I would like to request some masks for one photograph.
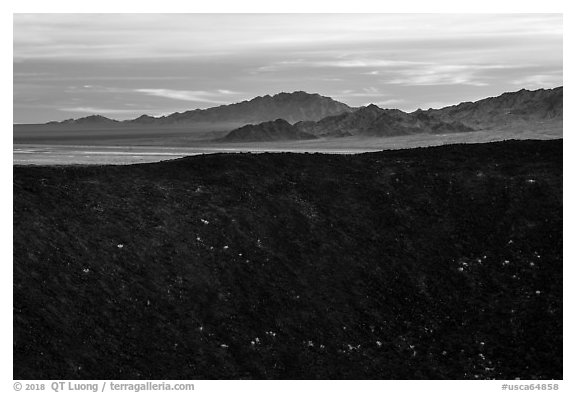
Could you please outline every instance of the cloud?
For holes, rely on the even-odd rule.
[[[231,90],[219,89],[217,92],[224,95],[232,95],[241,94],[240,92],[232,91]]]
[[[351,59],[347,60],[340,60],[322,61],[314,63],[315,66],[324,67],[354,68],[373,68],[400,67],[431,64],[429,62],[411,61],[385,60],[379,59]]]
[[[217,98],[219,97],[236,94],[240,94],[229,90],[218,90],[214,92],[208,91],[195,91],[183,90],[161,89],[134,89],[135,92],[142,93],[148,95],[178,100],[219,104],[225,104],[229,103],[229,100],[223,100]]]
[[[382,53],[372,53],[373,58],[367,57],[353,58],[349,55],[343,55],[351,58],[319,59],[300,59],[274,62],[256,69],[254,73],[263,73],[270,72],[277,73],[278,77],[292,75],[296,73],[307,74],[327,73],[346,76],[350,79],[375,79],[380,83],[392,85],[419,86],[458,85],[465,85],[479,87],[491,85],[498,74],[507,76],[511,73],[525,71],[538,68],[538,63],[534,58],[532,62],[527,62],[523,60],[515,61],[510,58],[500,58],[500,62],[496,61],[494,54],[488,55],[489,50],[478,50],[474,56],[461,56],[472,58],[461,63],[453,55],[446,59],[428,51],[422,51],[419,55],[423,60],[387,60],[383,49]],[[407,51],[406,55],[417,56],[417,50]],[[487,57],[483,62],[474,61],[483,56]],[[367,95],[361,92],[358,96]]]
[[[525,65],[519,66],[515,65],[495,64],[431,64],[420,67],[416,67],[395,71],[390,79],[382,80],[383,83],[416,86],[453,85],[488,86],[488,80],[491,78],[486,78],[485,71],[498,70],[504,70],[530,68],[530,65]]]
[[[472,76],[463,74],[457,75],[435,74],[429,74],[427,75],[415,75],[403,78],[392,79],[384,82],[390,84],[396,84],[412,86],[424,86],[447,85],[458,85],[481,86],[488,86],[488,83],[472,79]]]
[[[104,60],[119,59],[154,59],[175,57],[198,58],[276,50],[281,51],[298,49],[321,48],[331,45],[402,42],[410,40],[445,40],[455,37],[483,39],[490,37],[524,37],[532,35],[562,37],[562,14],[503,14],[485,15],[463,14],[458,15],[444,14],[14,14],[14,60],[59,58]],[[344,62],[337,66],[348,66]]]
[[[535,87],[539,88],[546,87],[555,87],[559,86],[563,84],[562,74],[552,73],[554,74],[540,74],[532,75],[517,79],[512,81],[512,84],[519,86],[526,87],[524,88]]]
[[[455,103],[525,88],[552,87],[562,83],[562,14],[108,14],[14,14],[13,19],[13,80],[14,120],[20,122],[48,121],[65,115],[59,108],[89,111],[103,109],[103,113],[121,113],[132,105],[136,108],[159,108],[177,111],[221,105],[275,92],[302,90],[333,96],[352,106],[358,106],[368,101],[379,102],[400,98],[404,99],[403,108],[430,102]]]
[[[257,68],[256,72],[274,72],[292,68],[343,68],[348,69],[361,68],[396,68],[410,66],[432,64],[428,62],[414,61],[388,60],[372,58],[353,58],[349,59],[325,59],[321,60],[307,59],[309,60],[302,59],[286,61],[279,61]],[[378,71],[373,71],[367,74],[375,75]]]
[[[339,97],[343,98],[350,97],[383,97],[388,95],[384,93],[376,87],[372,86],[370,87],[366,87],[359,90],[353,90],[349,89],[340,91],[332,97]]]
[[[132,109],[112,108],[90,107],[81,106],[79,107],[70,107],[58,108],[58,110],[65,112],[89,113],[92,114],[124,114],[145,113],[149,113],[151,109],[138,109],[130,108]]]
[[[129,94],[138,93],[150,96],[166,98],[185,101],[213,103],[219,104],[229,102],[229,100],[220,100],[219,97],[226,97],[241,94],[240,92],[224,89],[220,89],[213,91],[193,90],[181,90],[162,88],[131,88],[115,87],[95,85],[89,85],[87,84],[80,87],[76,86],[71,86],[67,87],[66,91],[72,93],[77,93],[81,89],[95,93],[112,93]]]
[[[376,106],[384,107],[392,105],[402,104],[406,102],[404,99],[389,99],[380,101],[373,102],[369,102],[364,104],[364,106],[371,104],[378,105]]]

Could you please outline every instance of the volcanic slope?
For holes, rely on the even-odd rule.
[[[548,141],[514,141],[474,145],[458,145],[354,155],[290,154],[223,154],[192,157],[159,163],[127,166],[14,167],[13,248],[13,379],[306,379],[310,378],[377,379],[562,379],[562,141]]]

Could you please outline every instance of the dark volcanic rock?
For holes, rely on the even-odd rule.
[[[255,125],[250,124],[234,130],[229,133],[219,141],[226,142],[246,142],[269,141],[301,140],[316,139],[316,136],[303,132],[283,119],[278,119],[274,121],[266,122]]]
[[[226,154],[199,156],[153,164],[124,166],[14,167],[13,248],[13,379],[219,379],[223,378],[484,379],[562,379],[562,141],[514,141],[479,145],[459,145],[355,155],[289,154]]]

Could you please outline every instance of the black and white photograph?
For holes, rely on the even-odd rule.
[[[563,13],[13,13],[12,240],[12,379],[25,388],[27,380],[68,381],[59,391],[81,391],[79,381],[109,381],[104,390],[131,390],[122,381],[182,381],[179,391],[201,390],[202,380],[500,380],[493,391],[523,389],[521,383],[556,392],[565,376],[563,364]],[[49,382],[42,390],[57,391]]]

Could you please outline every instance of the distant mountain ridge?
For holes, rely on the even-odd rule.
[[[458,122],[443,121],[422,113],[410,114],[397,109],[384,109],[372,104],[356,111],[326,118],[316,122],[300,122],[295,125],[299,130],[320,136],[329,137],[336,137],[353,135],[382,137],[423,133],[448,133],[473,131],[473,129]]]
[[[113,124],[120,124],[121,122],[117,120],[112,119],[99,115],[92,115],[76,119],[69,119],[62,121],[58,122],[56,121],[52,121],[45,124],[49,125],[66,124],[85,125],[98,124],[108,125]]]
[[[444,134],[519,127],[538,127],[545,123],[561,128],[563,116],[563,86],[552,89],[522,90],[507,93],[473,102],[466,102],[438,109],[419,110],[409,113],[396,109],[384,109],[372,104],[358,109],[324,96],[300,91],[261,96],[242,102],[205,109],[199,109],[158,117],[143,115],[135,119],[123,121],[113,120],[100,115],[93,115],[81,118],[47,123],[53,126],[111,127],[168,126],[188,127],[193,124],[207,124],[210,128],[219,123],[226,123],[224,130],[232,130],[223,138],[219,138],[220,142],[247,142],[293,140],[342,137],[347,136],[383,137],[417,134]]]
[[[384,110],[373,104],[360,108],[353,112],[327,117],[316,122],[308,121],[299,122],[295,124],[300,130],[318,136],[347,136],[359,133],[384,113]]]
[[[48,124],[106,124],[129,125],[171,125],[195,123],[227,122],[241,124],[259,123],[269,121],[273,121],[280,118],[292,123],[300,121],[316,121],[325,117],[353,111],[354,109],[329,97],[322,96],[316,93],[312,94],[301,91],[296,91],[291,93],[280,93],[273,95],[259,96],[247,101],[203,109],[198,109],[182,112],[176,112],[167,116],[155,117],[143,115],[135,119],[122,121],[113,120],[99,115],[94,115],[77,119],[71,119],[60,122],[51,122]]]
[[[353,111],[326,117],[317,121],[302,121],[295,124],[293,132],[302,132],[319,137],[329,138],[350,136],[383,137],[417,134],[443,134],[469,132],[486,129],[511,127],[544,122],[561,122],[563,114],[563,87],[553,89],[530,91],[523,89],[517,92],[505,93],[497,97],[488,98],[474,102],[468,102],[440,109],[419,110],[409,113],[396,109],[384,109],[372,104]],[[243,133],[239,130],[234,130],[234,141],[239,141]],[[255,134],[251,133],[245,141],[255,141]],[[226,137],[222,141],[229,141]]]
[[[416,111],[444,121],[459,121],[468,126],[477,129],[488,129],[496,127],[504,127],[520,123],[555,120],[562,121],[563,117],[563,86],[552,89],[540,89],[532,91],[524,89],[514,92],[508,92],[496,97],[490,97],[474,102],[464,102],[459,104],[438,109],[431,109],[424,111]]]

